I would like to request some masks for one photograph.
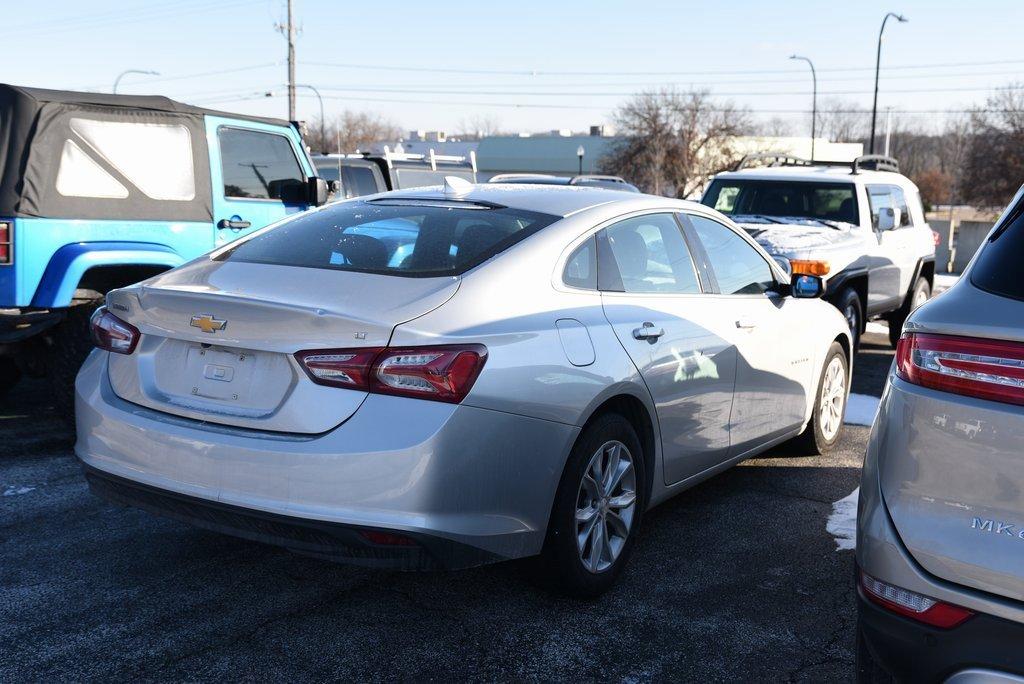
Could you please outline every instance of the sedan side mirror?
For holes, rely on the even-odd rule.
[[[791,283],[790,294],[795,298],[820,298],[825,294],[826,286],[822,278],[818,276],[802,274],[794,274]]]

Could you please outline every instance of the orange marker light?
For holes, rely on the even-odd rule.
[[[826,261],[808,260],[790,260],[792,273],[797,274],[820,276],[828,274],[830,267],[830,263]]]

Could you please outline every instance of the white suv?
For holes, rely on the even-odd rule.
[[[934,276],[935,236],[925,219],[918,189],[908,178],[900,174],[896,160],[879,156],[862,156],[851,162],[812,162],[784,155],[747,155],[733,171],[715,175],[701,201],[734,219],[786,269],[825,277],[828,287],[826,297],[845,315],[856,343],[868,319],[884,318],[889,321],[890,341],[895,346],[908,313],[930,298]]]

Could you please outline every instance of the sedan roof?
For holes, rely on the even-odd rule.
[[[429,200],[450,200],[491,203],[513,208],[540,212],[565,217],[594,207],[611,203],[627,203],[639,210],[649,206],[664,206],[668,203],[682,207],[689,204],[682,201],[637,193],[625,193],[620,190],[589,186],[552,185],[504,183],[473,184],[469,189],[455,193],[445,193],[443,186],[437,186],[395,191],[361,199],[401,198]]]

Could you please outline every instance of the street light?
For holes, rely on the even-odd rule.
[[[295,84],[295,88],[307,88],[313,91],[319,100],[320,112],[320,121],[321,143],[326,149],[325,116],[324,104],[322,96],[314,86],[307,84]],[[267,91],[264,97],[274,97],[275,93],[272,91]]]
[[[585,155],[585,150],[583,146],[579,145],[576,152],[578,159],[579,164],[578,166],[579,170],[578,175],[582,175],[583,171],[583,159]]]
[[[812,95],[812,117],[811,140],[811,151],[810,160],[813,164],[815,157],[816,118],[816,95],[817,91],[816,80],[816,72],[812,61],[806,57],[794,54],[789,57],[790,60],[796,60],[805,61],[810,67],[812,75],[812,82],[813,86]]]
[[[148,70],[129,69],[120,73],[115,80],[113,85],[112,92],[116,94],[119,83],[124,76],[128,74],[156,75],[160,75],[159,72]]]
[[[882,40],[887,21],[890,17],[894,18],[901,23],[905,23],[909,21],[905,16],[892,12],[888,12],[884,17],[879,34],[877,47],[876,60],[876,68],[872,117],[870,141],[870,153],[874,155],[875,149],[875,135],[879,82],[880,60]]]

